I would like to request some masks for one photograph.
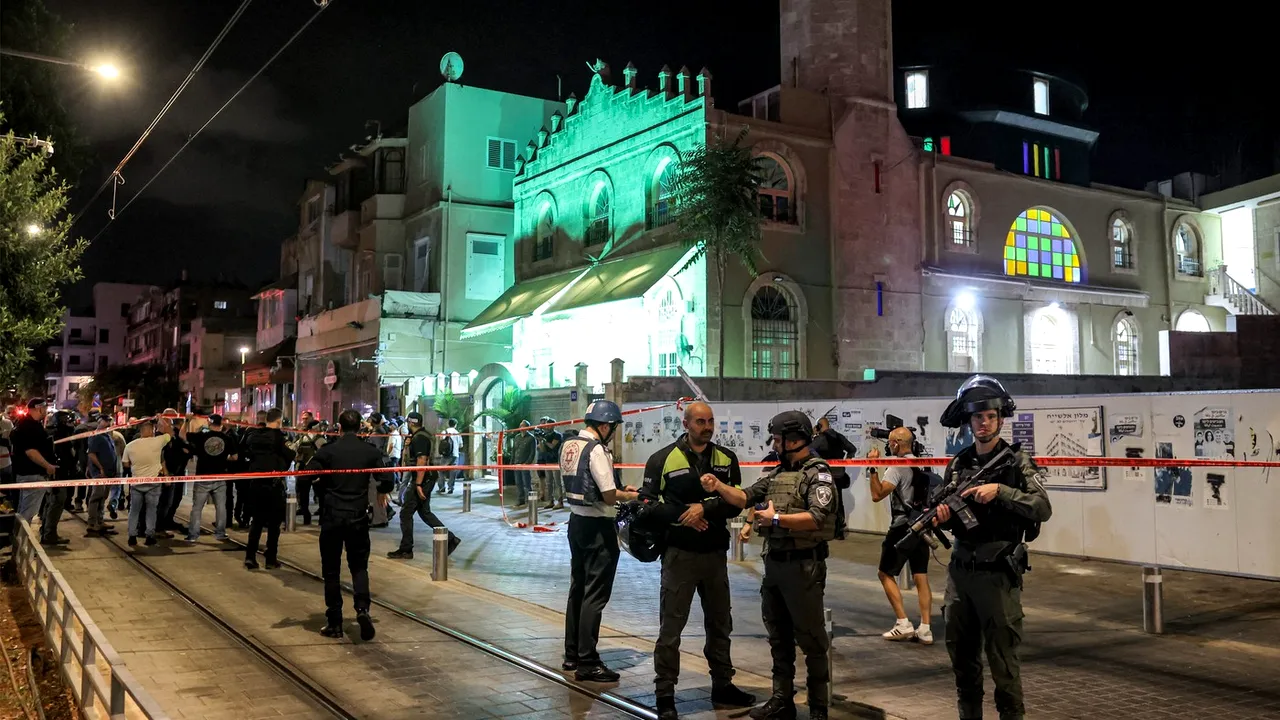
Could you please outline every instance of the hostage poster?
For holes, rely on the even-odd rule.
[[[1230,408],[1216,407],[1206,407],[1196,412],[1194,418],[1194,457],[1201,458],[1226,459],[1235,457],[1235,447],[1234,424]]]
[[[1184,508],[1193,507],[1192,490],[1192,475],[1189,467],[1158,467],[1155,472],[1155,497],[1157,505],[1167,505]],[[1156,442],[1156,457],[1164,459],[1175,458],[1172,439]]]

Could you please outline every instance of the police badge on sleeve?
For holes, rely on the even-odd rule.
[[[816,478],[817,487],[815,489],[815,496],[819,505],[825,507],[830,505],[834,497],[834,483],[831,474],[827,473],[819,473]]]

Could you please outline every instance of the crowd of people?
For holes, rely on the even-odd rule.
[[[831,683],[824,601],[829,544],[845,535],[842,491],[850,486],[849,473],[826,462],[855,456],[857,448],[822,419],[816,426],[803,411],[783,411],[769,422],[774,467],[746,486],[736,454],[714,442],[714,410],[703,401],[685,407],[683,435],[647,459],[642,487],[621,485],[609,447],[623,418],[619,406],[600,399],[589,405],[581,432],[565,435],[526,423],[509,435],[508,464],[554,463],[558,470],[532,472],[509,470],[520,502],[568,503],[570,570],[562,669],[581,682],[616,683],[620,675],[604,665],[596,645],[620,557],[619,504],[647,507],[649,524],[661,528],[660,618],[654,658],[658,718],[675,720],[681,638],[696,594],[701,600],[714,705],[752,707],[757,699],[733,684],[731,591],[726,555],[731,539],[730,519],[746,514],[740,537],[762,536],[761,612],[772,654],[772,692],[748,714],[755,720],[794,719],[797,645],[805,655],[809,718],[827,718]],[[339,573],[344,552],[352,577],[357,624],[364,641],[374,638],[368,571],[371,527],[386,526],[399,510],[402,541],[389,558],[412,560],[414,516],[433,528],[445,526],[431,510],[431,495],[453,492],[458,473],[426,469],[458,465],[463,445],[455,422],[413,413],[402,419],[344,411],[334,428],[307,412],[288,430],[278,409],[260,413],[253,427],[231,427],[218,416],[181,418],[171,410],[129,428],[111,428],[109,419],[92,413],[77,425],[66,411],[54,413],[47,427],[43,400],[31,400],[12,427],[0,420],[0,470],[13,479],[7,499],[28,522],[40,514],[40,543],[51,549],[68,543],[56,530],[64,510],[86,513],[87,537],[116,533],[104,517],[128,509],[128,545],[184,532],[187,543],[199,541],[202,508],[211,500],[216,508],[214,538],[225,541],[228,519],[249,530],[244,565],[254,571],[262,532],[266,530],[265,569],[278,568],[277,544],[286,509],[286,476],[295,475],[299,517],[309,525],[313,495],[318,507],[328,637],[343,637],[343,605]],[[942,477],[905,464],[865,472],[872,501],[890,500],[891,528],[883,543],[878,575],[896,620],[883,639],[932,643],[927,546],[907,541],[923,535],[921,517],[931,502],[927,532],[948,531],[956,540],[947,573],[946,644],[955,674],[960,719],[981,718],[984,653],[994,681],[996,705],[1002,720],[1024,717],[1019,658],[1022,574],[1026,571],[1026,546],[1053,512],[1038,469],[1028,454],[999,437],[1016,404],[996,379],[977,375],[962,387],[939,421],[945,427],[969,426],[975,443],[952,458]],[[231,475],[231,480],[200,479],[192,484],[192,522],[184,529],[173,520],[187,483],[167,482],[79,487],[75,493],[21,486],[49,479],[138,477]],[[922,452],[909,427],[888,432],[883,452],[908,459]],[[908,620],[896,577],[908,566],[918,586],[920,623]],[[936,491],[967,478],[974,481],[947,503],[937,504]],[[463,541],[449,531],[449,554]],[[397,474],[390,466],[423,467]]]

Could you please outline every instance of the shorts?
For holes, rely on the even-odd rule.
[[[927,574],[930,556],[928,543],[920,542],[912,551],[904,553],[898,550],[894,545],[909,533],[906,525],[900,525],[889,530],[884,540],[878,569],[890,577],[897,576],[909,562],[912,575]]]

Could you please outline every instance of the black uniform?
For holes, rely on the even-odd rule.
[[[248,503],[252,520],[247,541],[245,563],[256,566],[256,555],[263,528],[267,530],[267,543],[264,555],[265,560],[269,565],[276,563],[277,547],[285,512],[285,478],[281,476],[268,478],[249,478]],[[287,471],[295,455],[294,451],[288,448],[283,432],[277,428],[257,428],[249,432],[244,445],[249,458],[249,472],[280,472]]]
[[[410,480],[405,490],[400,515],[401,540],[398,550],[389,555],[395,557],[406,558],[411,557],[414,545],[413,525],[415,512],[428,526],[434,528],[446,526],[431,510],[431,488],[435,485],[436,471],[424,471],[420,482],[418,472],[409,471]],[[408,465],[415,465],[419,459],[425,459],[428,464],[439,464],[437,436],[427,430],[418,428],[409,439],[406,457]],[[452,552],[460,541],[450,530],[449,535],[449,551]]]
[[[730,635],[732,631],[731,602],[726,555],[730,542],[727,520],[740,514],[741,510],[714,493],[706,493],[699,479],[709,472],[725,485],[741,486],[741,471],[736,454],[711,442],[700,454],[689,448],[687,433],[676,441],[653,454],[646,463],[641,498],[655,502],[655,511],[660,519],[671,526],[667,532],[667,546],[662,559],[660,599],[660,629],[654,652],[656,696],[674,697],[680,666],[679,647],[695,592],[702,602],[706,635],[704,651],[715,688],[728,687],[734,674],[730,653]],[[679,519],[691,505],[702,504],[708,528],[701,532],[679,524]]]
[[[982,718],[983,681],[982,658],[984,648],[995,686],[995,702],[1001,720],[1022,719],[1025,713],[1017,650],[1022,636],[1021,575],[1025,567],[1027,533],[1052,516],[1050,500],[1040,480],[1041,472],[1029,455],[1014,445],[1015,455],[987,481],[1001,484],[995,500],[983,505],[970,498],[967,504],[979,522],[970,531],[954,516],[945,527],[955,535],[956,543],[949,568],[945,600],[946,643],[956,679],[959,717],[964,720]],[[973,445],[960,452],[947,468],[944,482],[950,482],[956,473],[974,472],[1008,445],[1001,439],[990,454],[980,456]]]
[[[368,611],[371,604],[368,574],[368,561],[370,550],[369,487],[382,477],[383,454],[352,431],[318,449],[306,469],[370,469],[369,473],[336,474],[315,476],[312,485],[320,497],[320,548],[325,591],[326,615],[329,625],[339,625],[342,620],[342,598],[340,580],[340,569],[342,553],[345,547],[354,593],[354,604],[357,612]]]

